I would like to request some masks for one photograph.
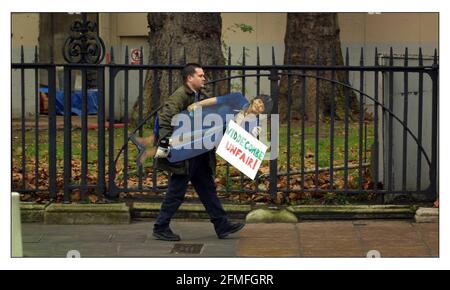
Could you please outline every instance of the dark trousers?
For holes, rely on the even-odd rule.
[[[210,217],[212,224],[213,222],[216,233],[221,233],[225,231],[228,225],[228,222],[226,214],[217,195],[216,188],[211,168],[209,167],[208,156],[209,153],[205,153],[189,160],[189,175],[172,174],[169,179],[168,188],[164,199],[162,203],[160,212],[154,225],[154,232],[163,231],[168,228],[171,219],[184,200],[185,195],[188,183],[190,180],[199,197]]]

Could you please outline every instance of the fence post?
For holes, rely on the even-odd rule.
[[[269,77],[270,83],[270,92],[273,104],[272,113],[270,114],[278,114],[278,95],[279,89],[278,82],[280,78],[277,69],[272,69]],[[269,163],[270,173],[269,193],[272,200],[275,200],[277,191],[277,161],[278,157],[273,159],[272,157]],[[271,157],[273,156],[273,151],[278,149],[278,143],[275,149],[273,145],[273,132],[271,127],[270,140],[272,146],[270,150],[271,152]],[[272,120],[272,115],[271,118]]]
[[[108,145],[109,149],[108,153],[109,165],[109,179],[108,183],[109,187],[107,193],[108,197],[114,198],[117,197],[117,192],[115,183],[116,169],[114,149],[114,125],[115,121],[114,112],[115,82],[115,77],[117,73],[117,69],[111,66],[109,69],[109,131],[109,143]]]
[[[105,190],[105,88],[104,77],[105,71],[104,67],[102,67],[97,69],[97,79],[98,101],[98,162],[98,179],[96,191],[97,197],[99,197],[104,194]]]
[[[435,50],[435,52],[432,71],[430,71],[430,75],[432,82],[432,138],[431,142],[432,146],[431,158],[430,179],[430,198],[435,199],[437,198],[438,188],[438,141],[439,143],[438,136],[438,116],[438,104],[438,73],[437,54]]]
[[[12,224],[11,229],[12,237],[11,242],[12,246],[12,250],[11,257],[23,257],[23,250],[21,222],[20,199],[19,193],[13,191],[12,196],[12,203],[11,214]]]
[[[49,161],[49,187],[50,201],[56,201],[56,137],[57,131],[56,124],[56,69],[54,64],[48,70],[48,84],[49,88],[48,113],[48,123],[49,129],[48,133],[49,141],[48,149]]]
[[[70,203],[71,183],[71,174],[72,168],[71,164],[72,160],[72,139],[71,108],[72,104],[71,99],[71,87],[72,71],[70,67],[65,66],[64,69],[64,203]]]

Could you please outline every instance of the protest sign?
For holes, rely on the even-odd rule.
[[[267,149],[267,146],[254,137],[233,121],[231,120],[228,125],[221,141],[217,149],[216,153],[236,168],[253,180],[261,164]]]

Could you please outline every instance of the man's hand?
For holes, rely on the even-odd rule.
[[[160,140],[159,145],[157,149],[154,157],[157,158],[167,158],[170,152],[171,139],[167,138],[164,138]]]

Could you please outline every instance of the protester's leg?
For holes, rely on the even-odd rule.
[[[150,146],[154,146],[154,135],[150,135],[147,137],[136,137],[136,140],[140,143],[146,147]]]
[[[143,151],[143,153],[137,156],[137,160],[138,166],[142,163],[143,165],[147,158],[154,156],[156,152],[156,147],[152,146],[148,146],[150,147],[146,147],[145,151]]]
[[[170,220],[177,210],[182,203],[183,202],[187,187],[187,184],[189,180],[189,175],[184,175],[172,174],[169,179],[168,188],[166,195],[162,203],[160,212],[154,225],[154,232],[165,231],[169,226]]]
[[[217,233],[221,233],[225,231],[229,225],[226,213],[222,206],[220,201],[217,195],[216,186],[213,177],[212,172],[208,165],[208,160],[205,156],[205,154],[195,157],[195,166],[192,171],[191,176],[191,181],[200,199],[209,215]]]
[[[154,145],[154,137],[155,136],[151,135],[147,137],[139,137],[135,135],[130,135],[130,139],[134,145],[135,144],[138,149],[138,153],[136,157],[136,162],[138,166],[142,166],[145,161],[148,157],[154,156],[156,151],[156,147]]]

